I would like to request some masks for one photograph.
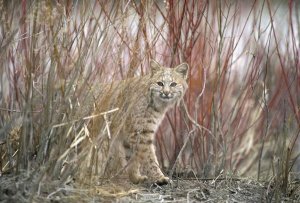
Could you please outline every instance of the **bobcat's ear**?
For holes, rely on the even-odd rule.
[[[150,61],[151,73],[153,75],[158,71],[161,69],[161,65],[157,62],[155,60],[151,59]]]
[[[184,79],[187,79],[188,75],[189,65],[187,63],[183,63],[181,64],[176,67],[175,66],[175,71],[181,75]]]

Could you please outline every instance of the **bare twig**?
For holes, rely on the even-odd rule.
[[[54,128],[52,129],[60,127],[70,124],[72,124],[79,121],[83,120],[87,120],[95,118],[101,116],[106,116],[106,115],[114,112],[119,110],[119,108],[117,108],[104,112],[98,114],[85,117],[81,118],[83,119],[78,119],[68,122],[66,122],[54,125],[52,128]]]

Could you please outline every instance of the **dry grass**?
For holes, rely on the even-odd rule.
[[[170,66],[186,61],[191,67],[189,75],[189,89],[182,104],[170,111],[167,115],[157,134],[157,152],[161,166],[176,180],[176,176],[192,174],[199,177],[214,178],[224,175],[251,176],[258,180],[267,180],[274,189],[270,201],[278,200],[285,196],[291,195],[289,191],[295,177],[299,178],[300,118],[299,110],[300,98],[299,47],[298,49],[300,27],[299,14],[300,4],[296,1],[225,1],[112,1],[108,3],[101,0],[92,1],[88,4],[80,1],[35,1],[25,0],[21,2],[1,0],[0,6],[0,174],[38,174],[31,187],[31,198],[45,195],[38,192],[43,182],[53,181],[58,188],[74,179],[91,187],[95,183],[93,177],[101,177],[108,161],[105,156],[109,151],[110,135],[109,120],[104,118],[105,113],[115,109],[108,109],[100,115],[96,115],[103,129],[97,137],[92,137],[88,126],[95,116],[91,114],[93,100],[92,93],[102,90],[97,88],[99,83],[105,83],[147,73],[149,60],[153,58],[165,65]],[[56,190],[48,189],[47,196]]]

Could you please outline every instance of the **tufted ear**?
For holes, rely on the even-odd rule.
[[[189,65],[187,63],[183,63],[181,64],[176,67],[175,66],[175,71],[181,75],[184,79],[187,79],[188,75]]]
[[[150,61],[151,71],[152,76],[153,75],[158,71],[161,69],[161,65],[157,62],[155,60],[151,59]]]

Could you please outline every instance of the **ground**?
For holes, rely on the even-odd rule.
[[[171,184],[163,186],[159,186],[148,183],[138,185],[130,184],[126,178],[116,179],[105,183],[101,183],[91,185],[79,183],[71,181],[60,186],[54,181],[46,183],[35,184],[38,180],[38,176],[23,174],[21,175],[3,175],[0,178],[0,202],[68,202],[132,202],[136,203],[153,202],[241,202],[300,202],[300,181],[295,181],[290,183],[289,190],[284,196],[272,182],[259,182],[250,178],[235,178],[231,177],[215,179],[182,179],[178,178],[174,179]]]

